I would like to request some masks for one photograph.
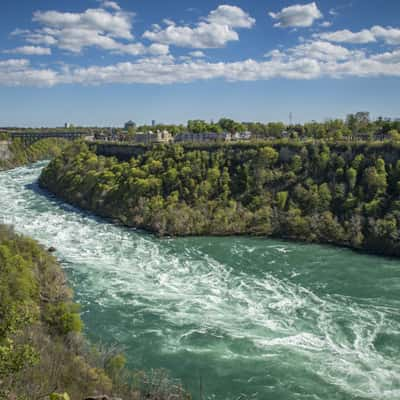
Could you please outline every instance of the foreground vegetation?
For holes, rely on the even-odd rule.
[[[115,349],[101,351],[88,345],[81,334],[82,322],[79,316],[77,305],[73,303],[70,289],[66,286],[65,277],[55,258],[33,240],[18,235],[9,227],[0,225],[0,399],[15,400],[80,400],[90,396],[101,395],[117,396],[125,400],[132,399],[189,399],[180,386],[171,381],[164,372],[131,372],[126,370],[124,356]]]
[[[84,144],[73,145],[49,164],[40,177],[40,185],[71,203],[101,215],[116,219],[127,225],[146,229],[162,235],[217,235],[248,234],[272,236],[314,242],[338,244],[388,255],[400,256],[399,230],[400,226],[400,148],[393,144],[327,144],[323,142],[306,144],[281,142],[270,145],[264,143],[212,146],[205,150],[185,148],[176,145],[152,147],[142,155],[123,163],[114,158],[98,156]]]

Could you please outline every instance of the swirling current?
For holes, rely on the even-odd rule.
[[[0,222],[14,225],[17,231],[30,236],[47,246],[54,246],[81,307],[87,335],[92,341],[123,345],[132,368],[165,368],[192,392],[194,399],[204,398],[219,399],[327,400],[368,399],[400,400],[400,261],[357,253],[347,249],[292,243],[261,238],[233,237],[220,238],[210,237],[160,239],[145,233],[114,225],[78,210],[46,195],[38,189],[37,179],[45,163],[40,163],[0,173]]]

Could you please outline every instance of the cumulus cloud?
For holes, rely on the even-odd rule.
[[[117,3],[113,1],[109,1],[105,0],[106,1],[100,1],[102,7],[105,8],[109,8],[115,10],[121,10],[121,8],[118,3]]]
[[[395,50],[395,51],[378,54],[371,56],[371,59],[380,62],[386,63],[393,64],[397,63],[400,64],[400,50]]]
[[[375,26],[371,28],[371,30],[372,34],[378,39],[383,40],[386,44],[393,45],[400,45],[400,29],[389,27]]]
[[[247,81],[266,80],[278,78],[287,79],[303,79],[387,76],[394,77],[400,77],[400,50],[389,52],[372,54],[351,50],[344,47],[320,40],[310,40],[285,50],[275,49],[266,55],[267,59],[263,61],[249,59],[235,62],[207,62],[200,57],[196,58],[186,58],[180,62],[176,60],[170,54],[142,58],[134,62],[122,62],[106,66],[93,65],[88,67],[65,66],[52,69],[43,69],[33,67],[28,60],[17,60],[13,59],[0,61],[0,85],[16,86],[21,85],[50,86],[58,84],[70,84],[97,85],[115,83],[133,84],[137,83],[146,84],[166,84],[190,82],[199,80],[222,79],[229,81]]]
[[[345,29],[344,30],[340,30],[333,32],[327,32],[319,35],[320,38],[326,40],[333,42],[346,43],[357,43],[364,44],[374,42],[376,41],[375,36],[368,30],[364,30],[357,32],[353,32],[349,30]]]
[[[52,86],[59,83],[58,74],[56,71],[49,69],[37,69],[32,67],[29,60],[25,59],[11,59],[0,61],[0,86]]]
[[[164,44],[154,43],[148,47],[148,53],[155,55],[167,55],[169,52],[169,46]]]
[[[28,43],[36,45],[55,46],[63,50],[75,53],[80,53],[84,48],[93,46],[107,50],[119,50],[124,45],[118,39],[133,41],[131,14],[120,11],[118,4],[113,2],[102,2],[103,6],[107,3],[108,7],[112,7],[113,11],[108,11],[102,8],[94,9],[88,9],[81,13],[76,13],[53,11],[36,11],[33,16],[33,21],[41,25],[41,28],[31,31],[21,31]],[[129,47],[125,52],[130,53]]]
[[[390,27],[374,26],[369,29],[364,29],[357,32],[353,32],[349,30],[345,29],[332,32],[327,32],[319,35],[320,38],[326,40],[333,42],[344,43],[363,44],[372,43],[380,40],[384,41],[387,45],[400,45],[400,29]]]
[[[298,4],[294,5],[284,8],[279,12],[269,12],[269,14],[273,19],[279,21],[273,25],[276,27],[309,27],[313,25],[314,21],[323,17],[315,2],[303,5]]]
[[[132,18],[133,14],[122,11],[117,3],[112,1],[99,1],[103,8],[89,9],[81,13],[76,13],[53,11],[36,11],[33,16],[33,21],[39,23],[41,27],[33,31],[17,29],[11,34],[23,36],[30,45],[15,49],[14,53],[29,54],[51,54],[50,46],[56,47],[62,50],[74,53],[81,53],[85,48],[94,47],[111,52],[136,56],[147,54],[160,55],[168,54],[169,48],[166,44],[154,43],[149,46],[133,41],[132,28]],[[110,8],[112,11],[105,10]]]
[[[255,23],[255,19],[253,18],[247,13],[240,8],[235,6],[225,5],[220,5],[218,8],[210,12],[209,16],[207,17],[207,21],[212,24],[222,25],[226,25],[235,28],[251,28]]]
[[[51,50],[52,49],[38,46],[22,46],[11,50],[7,50],[4,52],[12,54],[35,55],[51,55]]]
[[[369,43],[380,41],[392,45],[400,45],[400,29],[389,27],[376,26],[357,32],[346,30],[314,34],[311,39],[299,38],[299,44],[290,48],[282,48],[270,50],[262,61],[250,59],[233,62],[208,62],[201,49],[223,47],[229,42],[239,40],[238,29],[250,29],[256,22],[248,13],[236,6],[221,5],[193,25],[182,25],[170,20],[164,20],[164,26],[155,25],[142,36],[150,41],[150,45],[135,41],[132,32],[132,14],[125,13],[115,1],[98,0],[102,8],[90,9],[80,13],[67,13],[55,11],[39,11],[34,14],[34,21],[41,26],[35,30],[16,30],[11,34],[25,39],[29,44],[6,51],[10,53],[29,55],[49,55],[53,47],[78,54],[88,47],[93,46],[113,53],[137,57],[136,59],[104,66],[94,65],[86,67],[56,63],[51,67],[38,66],[25,59],[0,60],[0,86],[53,86],[59,84],[71,84],[94,85],[113,83],[167,84],[200,80],[223,79],[230,81],[249,81],[275,79],[303,79],[383,76],[400,77],[400,49],[381,53],[354,50],[354,46],[346,46],[345,43]],[[275,26],[286,27],[304,27],[313,25],[314,21],[322,16],[315,3],[290,6],[270,15],[276,20]],[[186,55],[175,58],[169,52],[169,45],[184,47],[192,50]]]
[[[329,61],[344,60],[349,58],[352,53],[344,47],[327,42],[318,40],[301,44],[291,49],[287,52],[298,59],[303,58],[307,58],[316,60],[321,61]]]
[[[26,34],[26,41],[32,44],[38,44],[50,46],[58,44],[56,38],[50,35],[45,33],[45,30],[43,30],[39,32],[32,32],[28,31]]]
[[[44,11],[46,12],[36,11],[34,14],[33,21],[38,22],[46,26],[54,28],[54,34],[58,31],[78,29],[89,30],[98,33],[107,34],[112,37],[128,39],[132,39],[133,37],[131,33],[131,19],[129,13],[120,12],[112,13],[102,9],[88,9],[82,13],[75,13],[52,11]]]
[[[210,12],[208,16],[202,20],[194,27],[186,26],[178,26],[172,21],[168,20],[164,29],[157,25],[151,30],[144,32],[143,37],[149,40],[164,44],[190,48],[216,48],[225,46],[227,42],[239,40],[239,36],[235,29],[242,28],[249,28],[253,26],[255,22],[253,18],[239,7],[226,5],[220,5],[218,8]]]

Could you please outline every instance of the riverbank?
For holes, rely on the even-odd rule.
[[[132,371],[125,367],[126,360],[120,346],[113,345],[97,347],[89,343],[82,332],[82,321],[79,314],[81,309],[72,299],[72,292],[67,283],[65,275],[61,266],[53,255],[57,249],[52,247],[47,250],[37,242],[27,237],[17,234],[11,226],[0,224],[0,318],[1,322],[0,335],[0,398],[7,400],[21,399],[68,400],[83,400],[92,396],[109,396],[104,398],[111,400],[117,397],[124,400],[159,399],[163,400],[173,396],[177,399],[187,400],[191,397],[176,381],[171,379],[165,371],[157,370],[149,372],[138,370]]]
[[[390,256],[400,256],[399,230],[400,226],[400,173],[399,150],[397,146],[335,145],[320,143],[286,147],[281,143],[275,147],[261,145],[212,148],[212,151],[186,148],[179,146],[154,146],[138,156],[124,162],[111,157],[100,156],[83,144],[73,146],[53,161],[43,172],[39,181],[41,187],[72,204],[101,216],[116,220],[127,226],[148,230],[160,236],[237,235],[257,235],[309,242],[333,244]]]
[[[91,346],[81,334],[82,322],[79,315],[79,306],[72,301],[72,292],[68,287],[61,267],[53,256],[35,241],[17,234],[11,227],[0,225],[0,293],[1,297],[0,308],[1,321],[0,338],[0,398],[5,399],[49,399],[54,400],[85,399],[91,396],[116,396],[131,400],[150,399],[166,399],[172,396],[177,399],[190,399],[181,387],[171,382],[166,374],[161,371],[148,375],[143,371],[134,373],[125,368],[125,356],[116,348],[102,349]],[[163,394],[154,384],[158,380],[163,382]]]
[[[87,337],[93,343],[102,343],[102,347],[118,343],[124,350],[129,368],[150,370],[163,367],[188,388],[196,400],[200,400],[199,387],[203,388],[203,399],[271,398],[282,400],[306,400],[312,397],[318,400],[355,400],[361,398],[379,399],[384,392],[387,400],[398,400],[400,374],[399,357],[400,307],[398,291],[400,269],[398,260],[362,254],[341,248],[250,237],[195,237],[160,239],[153,235],[109,223],[91,213],[82,212],[52,196],[45,196],[37,187],[37,180],[46,162],[0,173],[0,220],[15,224],[20,232],[38,240],[47,247],[53,246],[75,294],[73,299],[80,304]]]

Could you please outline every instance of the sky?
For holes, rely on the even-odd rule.
[[[288,121],[290,111],[294,122],[343,118],[350,112],[370,111],[372,116],[400,118],[400,0],[320,0],[313,2],[293,0],[233,0],[229,1],[201,0],[118,0],[1,0],[0,8],[0,126],[62,126],[65,122],[88,126],[122,126],[128,119],[143,124],[155,120],[160,123],[184,123],[189,119],[217,120],[226,117],[241,121]]]

